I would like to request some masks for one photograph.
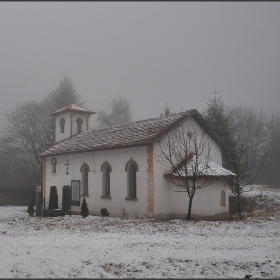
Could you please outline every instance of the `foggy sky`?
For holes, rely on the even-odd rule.
[[[279,113],[280,95],[280,2],[103,2],[0,2],[0,87],[1,99],[0,106],[1,126],[5,118],[3,113],[26,101],[43,99],[48,92],[59,85],[60,81],[66,76],[70,77],[77,92],[86,102],[85,106],[94,111],[109,110],[108,106],[112,98],[118,94],[126,95],[131,106],[135,121],[159,116],[167,101],[173,111],[196,109],[201,112],[205,109],[208,99],[213,97],[214,84],[221,95],[226,106],[242,104],[266,111]]]

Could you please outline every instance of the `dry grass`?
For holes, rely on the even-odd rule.
[[[276,194],[280,193],[280,188],[275,186],[263,186],[263,189],[260,189],[259,193],[254,195],[248,193],[240,197],[241,212],[244,217],[255,216],[262,216],[274,214],[274,216],[276,212],[280,212],[280,202],[277,196],[273,197],[267,194],[267,190],[273,190]],[[232,215],[234,217],[238,216],[238,211],[237,196],[229,195],[229,211]]]

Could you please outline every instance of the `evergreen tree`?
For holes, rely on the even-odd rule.
[[[81,99],[76,93],[75,89],[71,80],[69,77],[65,76],[63,80],[62,80],[57,88],[52,90],[48,95],[45,100],[45,101],[48,105],[48,109],[52,112],[67,106],[73,103],[82,106],[84,102]]]
[[[234,127],[232,124],[231,115],[226,111],[226,107],[223,102],[221,97],[216,97],[217,92],[215,88],[214,94],[216,95],[213,99],[209,99],[206,110],[203,112],[203,116],[217,134],[223,141],[226,145],[226,149],[223,152],[223,166],[228,169],[234,172],[231,167],[229,163],[229,151],[235,148],[235,143],[233,135]]]
[[[231,137],[230,122],[230,116],[226,114],[225,108],[226,110],[226,108],[221,98],[222,97],[216,98],[216,95],[214,99],[209,99],[206,110],[203,113],[203,115],[206,120],[222,140],[226,143],[228,143]]]
[[[86,200],[87,199],[83,198],[82,205],[81,204],[81,209],[80,213],[83,217],[84,218],[88,216],[89,214],[89,210],[87,205]]]
[[[171,111],[171,106],[168,106],[168,104],[166,100],[166,105],[163,111],[163,114],[162,112],[160,116],[162,117],[165,116],[168,116],[172,114]]]

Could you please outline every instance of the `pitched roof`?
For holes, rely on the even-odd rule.
[[[148,119],[100,129],[93,130],[89,132],[82,132],[59,142],[44,152],[40,154],[40,157],[63,154],[83,152],[112,149],[130,147],[145,145],[149,145],[153,143],[173,127],[184,120],[199,113],[195,110],[183,112],[165,117],[160,117]],[[218,137],[213,131],[212,138]]]
[[[78,112],[85,113],[91,115],[96,113],[96,112],[86,109],[80,106],[73,104],[71,104],[54,112],[50,114],[50,116],[54,116],[58,115],[62,113],[69,112]]]
[[[183,167],[177,170],[176,172],[167,174],[165,176],[171,176],[180,178],[181,177],[192,177],[195,173],[197,177],[219,177],[232,176],[236,176],[235,174],[219,165],[216,163],[201,156],[199,156],[193,155],[186,163]]]

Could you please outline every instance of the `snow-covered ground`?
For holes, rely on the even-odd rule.
[[[78,216],[50,218],[29,217],[26,212],[28,207],[0,206],[0,278],[7,278],[149,278],[244,278],[247,274],[254,278],[280,278],[280,189],[272,189],[255,187],[249,195],[258,197],[259,202],[270,206],[249,215],[241,221],[236,219],[225,221],[193,221],[187,222],[182,220],[158,221],[151,219],[124,219],[109,217],[100,217],[92,216],[85,218]]]

